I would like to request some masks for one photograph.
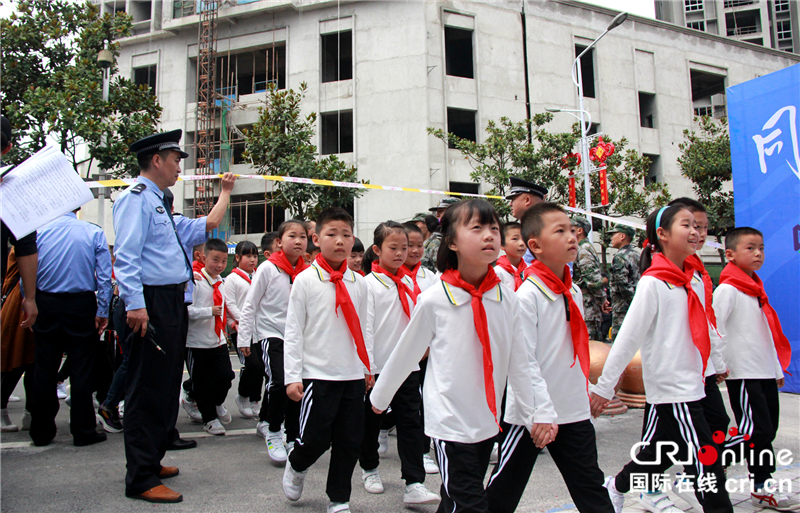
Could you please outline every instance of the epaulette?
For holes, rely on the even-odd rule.
[[[139,194],[142,192],[146,189],[146,185],[142,183],[138,183],[135,185],[130,189],[131,193],[135,194]]]

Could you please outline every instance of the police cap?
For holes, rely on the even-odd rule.
[[[530,193],[542,199],[548,193],[548,189],[533,183],[521,179],[516,177],[510,177],[510,184],[511,188],[505,199],[510,200],[519,195],[525,193]]]
[[[172,131],[155,134],[141,139],[132,144],[129,148],[130,151],[139,155],[150,153],[159,152],[165,150],[173,150],[178,152],[183,159],[188,158],[189,154],[183,151],[179,143],[182,135],[182,129],[177,129]]]

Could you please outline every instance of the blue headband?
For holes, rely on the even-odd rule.
[[[669,206],[665,206],[660,209],[658,213],[656,218],[656,222],[655,226],[656,230],[661,227],[661,222],[662,214],[669,208],[671,208]]]

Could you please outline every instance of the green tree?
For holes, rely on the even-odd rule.
[[[110,69],[109,102],[104,102],[102,96],[103,71],[97,65],[97,53],[106,46],[117,57],[120,49],[116,39],[130,35],[131,17],[123,13],[100,15],[99,6],[87,2],[78,3],[67,0],[20,0],[16,5],[16,12],[0,22],[3,45],[1,74],[4,83],[0,95],[4,115],[9,118],[15,131],[15,146],[6,161],[18,163],[45,146],[48,139],[55,141],[77,171],[80,164],[88,161],[90,168],[96,158],[99,167],[117,176],[133,176],[138,173],[135,157],[127,151],[128,146],[137,139],[154,132],[161,114],[161,108],[150,90],[118,75],[118,68],[114,64]]]
[[[681,153],[677,161],[682,175],[692,182],[694,191],[699,201],[705,205],[708,211],[709,223],[709,234],[721,241],[727,231],[735,225],[733,195],[733,191],[723,191],[723,187],[732,181],[732,167],[730,149],[730,139],[727,121],[724,117],[718,121],[706,116],[694,120],[699,123],[699,132],[687,129],[683,131],[684,141],[678,145]],[[725,264],[724,253],[720,248],[719,252],[722,263]]]
[[[333,155],[317,160],[317,147],[310,142],[315,133],[316,112],[303,116],[299,110],[307,90],[307,83],[301,83],[298,91],[270,89],[264,105],[259,108],[259,118],[250,129],[245,130],[245,148],[244,157],[254,165],[259,174],[349,182],[359,182],[356,167],[345,163]],[[364,189],[334,187],[283,182],[276,182],[277,192],[276,204],[288,209],[293,216],[302,219],[311,218],[323,209],[332,206],[346,207],[365,193]]]

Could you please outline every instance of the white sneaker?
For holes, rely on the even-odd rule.
[[[430,491],[421,483],[414,483],[406,486],[403,498],[403,503],[411,505],[413,504],[428,505],[438,504],[442,499],[436,494]]]
[[[260,401],[251,401],[251,407],[253,411],[253,418],[258,418],[260,414],[261,408],[261,406]]]
[[[751,501],[754,506],[771,509],[779,511],[796,511],[800,510],[800,502],[794,499],[789,498],[787,495],[779,493],[769,493],[763,490],[751,494]]]
[[[327,513],[350,513],[349,503],[330,503],[327,507]]]
[[[218,419],[215,419],[205,424],[204,428],[207,433],[214,435],[225,435],[226,431]]]
[[[429,454],[423,454],[423,463],[424,469],[426,474],[439,474],[439,467],[433,459]]]
[[[286,463],[282,483],[285,495],[289,500],[294,501],[299,500],[302,494],[304,481],[309,470],[298,472],[293,469],[290,462]]]
[[[694,492],[694,483],[690,480],[685,479],[686,475],[679,473],[673,485],[672,490],[678,497],[687,503],[697,512],[702,513],[703,509]]]
[[[364,485],[365,490],[370,493],[375,494],[380,494],[384,492],[384,487],[377,469],[372,470],[368,471],[362,469],[362,478]]]
[[[251,403],[248,398],[243,397],[237,394],[235,398],[235,402],[238,408],[241,415],[246,418],[254,418],[254,411]]]
[[[190,400],[187,395],[185,391],[182,391],[180,403],[181,405],[188,415],[191,421],[195,423],[202,423],[202,417],[197,406],[196,402]]]
[[[93,402],[93,406],[96,411],[98,409],[100,405],[97,399],[96,398],[96,393],[92,395]]]
[[[660,491],[654,492],[641,492],[639,496],[639,504],[646,510],[655,513],[683,513],[680,509],[676,507],[668,495]]]
[[[499,458],[499,447],[498,443],[494,443],[490,457],[490,464],[495,464],[498,462]]]
[[[289,441],[291,442],[287,442],[285,446],[286,448],[287,458],[288,460],[288,456],[292,451],[294,449],[295,443],[294,441]]]
[[[223,405],[216,405],[216,411],[218,418],[222,423],[227,424],[231,422],[232,420],[231,416],[227,410]]]
[[[24,410],[24,411],[21,424],[21,429],[24,430],[30,430],[31,424],[31,415],[29,411],[28,410]]]
[[[20,397],[15,395],[11,395],[10,397],[9,395],[9,402],[19,402],[21,401]]]
[[[284,445],[282,433],[280,432],[276,432],[268,431],[266,439],[266,443],[268,450],[268,455],[273,462],[280,463],[286,462],[287,458],[287,453]]]
[[[266,439],[268,435],[268,429],[269,423],[265,421],[259,421],[256,426],[256,435],[262,438]]]
[[[379,446],[378,451],[377,451],[379,455],[385,455],[388,451],[388,442],[389,430],[380,430],[378,438]]]
[[[11,422],[9,414],[7,409],[2,409],[0,412],[0,425],[1,423],[0,432],[15,432],[19,431],[19,427]]]
[[[62,382],[62,383],[57,384],[57,396],[59,400],[63,400],[67,398],[68,394],[67,391],[67,387],[66,383]]]
[[[625,498],[624,494],[618,491],[615,486],[615,476],[606,477],[603,485],[608,491],[612,504],[616,513],[621,513],[624,505]]]

